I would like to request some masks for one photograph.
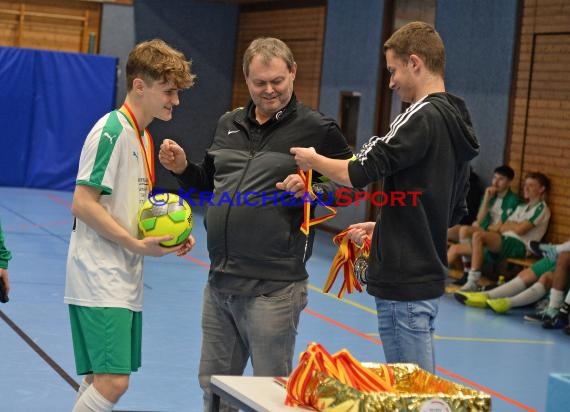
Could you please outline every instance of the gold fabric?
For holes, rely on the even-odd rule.
[[[317,410],[327,412],[390,412],[399,411],[420,412],[431,400],[434,410],[461,412],[486,412],[491,410],[491,399],[488,394],[471,389],[464,386],[438,377],[425,371],[413,364],[390,364],[394,377],[394,392],[380,392],[365,394],[353,388],[323,374],[317,374],[314,378],[317,383],[310,386],[315,392]],[[363,364],[374,371],[381,371],[378,364]]]

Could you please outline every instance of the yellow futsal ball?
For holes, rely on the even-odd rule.
[[[188,203],[177,195],[170,193],[160,193],[159,195],[153,196],[146,200],[139,212],[138,219],[139,227],[144,237],[153,236],[161,236],[172,235],[174,239],[160,243],[163,246],[175,246],[185,241],[193,229],[191,208]]]

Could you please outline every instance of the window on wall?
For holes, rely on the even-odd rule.
[[[435,20],[436,0],[395,0],[394,15],[393,24],[394,22],[394,31],[406,24],[413,21],[422,21],[430,24],[435,25]],[[400,99],[398,93],[391,93],[390,123],[399,114],[407,108],[409,104],[403,103]]]
[[[270,4],[242,6],[240,12],[235,61],[233,93],[232,106],[237,107],[247,104],[249,97],[249,93],[243,78],[242,63],[243,54],[251,41],[258,37],[276,37],[284,41],[291,48],[298,66],[297,75],[295,79],[295,92],[300,101],[312,108],[318,108],[320,88],[321,69],[326,10],[324,2],[312,1],[306,7],[304,2],[277,2]]]
[[[338,120],[342,132],[346,139],[348,144],[354,152],[356,149],[357,131],[359,112],[361,94],[357,92],[351,92],[343,91],[341,94],[339,118]]]

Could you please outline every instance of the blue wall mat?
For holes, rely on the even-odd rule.
[[[22,185],[25,180],[28,155],[30,148],[30,139],[26,138],[31,134],[33,115],[32,101],[34,93],[33,89],[34,55],[26,50],[0,48],[0,81],[3,89],[0,93],[0,141],[2,145],[0,152],[0,184],[13,186]]]
[[[82,145],[87,134],[98,118],[114,108],[117,58],[90,55],[0,47],[0,84],[4,85],[0,96],[0,124],[2,148],[0,152],[0,162],[2,169],[0,176],[0,185],[69,190],[73,189]]]

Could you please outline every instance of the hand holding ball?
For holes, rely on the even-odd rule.
[[[162,246],[169,247],[175,246],[184,242],[191,233],[193,225],[191,208],[185,200],[174,194],[170,193],[160,193],[158,196],[150,195],[139,211],[138,220],[139,227],[144,237],[153,236],[157,237],[161,236],[172,235],[172,239],[161,243]]]

